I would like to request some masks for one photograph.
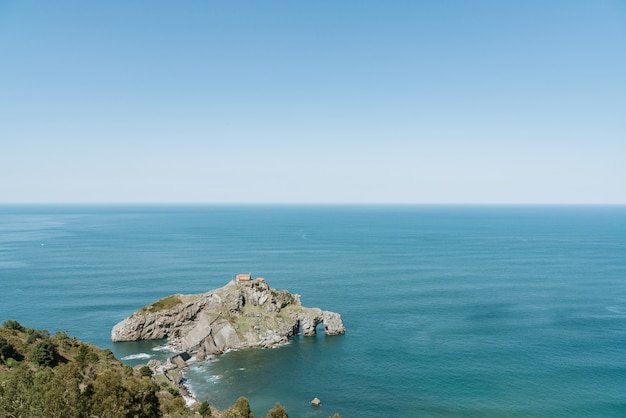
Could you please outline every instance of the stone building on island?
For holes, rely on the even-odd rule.
[[[237,274],[236,277],[236,281],[239,282],[248,282],[252,281],[252,274],[250,273],[243,273],[241,274]],[[261,277],[258,277],[253,280],[255,281],[265,281],[265,279]]]

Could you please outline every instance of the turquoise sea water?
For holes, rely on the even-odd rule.
[[[196,293],[223,286],[235,273],[248,272],[265,277],[271,286],[301,294],[303,305],[341,312],[348,332],[343,336],[296,337],[287,345],[276,349],[232,351],[215,362],[193,364],[187,377],[197,396],[225,408],[241,394],[249,398],[256,416],[262,416],[279,400],[293,417],[327,417],[338,411],[342,417],[501,416],[626,416],[626,207],[442,206],[392,207],[190,207],[0,206],[0,320],[15,319],[28,326],[66,332],[109,349],[130,363],[168,356],[161,342],[112,344],[108,339],[113,325],[140,307],[172,293]],[[314,396],[324,403],[317,409],[308,404]]]

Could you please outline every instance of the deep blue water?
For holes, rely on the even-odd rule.
[[[111,326],[139,308],[171,293],[198,293],[222,286],[239,271],[265,277],[271,286],[301,294],[303,304],[341,313],[348,331],[344,336],[295,337],[288,345],[274,349],[231,352],[212,363],[195,363],[187,376],[196,394],[223,408],[242,395],[249,397],[256,416],[262,416],[279,400],[292,416],[327,417],[338,411],[342,417],[491,416],[626,416],[626,207],[492,206],[340,207],[327,206],[242,207],[0,206],[0,320],[15,319],[28,326],[66,332],[112,350],[121,358],[140,353],[162,359],[167,353],[152,350],[163,343],[110,343]],[[324,404],[313,409],[308,402],[317,395]]]

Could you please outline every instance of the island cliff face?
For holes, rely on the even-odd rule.
[[[345,330],[340,314],[315,308],[301,307],[300,296],[283,290],[278,291],[272,288],[262,279],[241,281],[233,280],[223,287],[206,293],[193,295],[173,295],[153,303],[139,310],[113,327],[111,335],[112,341],[127,341],[161,339],[167,338],[179,352],[195,353],[198,360],[202,360],[210,356],[222,354],[229,349],[260,347],[270,347],[277,344],[287,342],[287,338],[301,332],[306,336],[315,335],[317,325],[323,322],[326,335],[344,334]]]

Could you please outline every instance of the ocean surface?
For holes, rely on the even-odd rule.
[[[0,321],[15,319],[27,326],[65,332],[111,350],[132,365],[169,355],[164,342],[110,343],[111,327],[144,305],[173,293],[197,293],[223,286],[237,273],[248,272],[264,277],[272,287],[301,294],[303,305],[342,313],[347,332],[344,336],[295,337],[284,347],[229,352],[214,362],[194,363],[187,374],[188,383],[198,397],[224,409],[242,395],[248,397],[256,416],[263,416],[279,400],[292,417],[327,417],[338,411],[342,417],[561,417],[626,416],[626,207],[562,206],[275,206],[0,206]],[[316,396],[323,401],[318,409],[308,403]]]

